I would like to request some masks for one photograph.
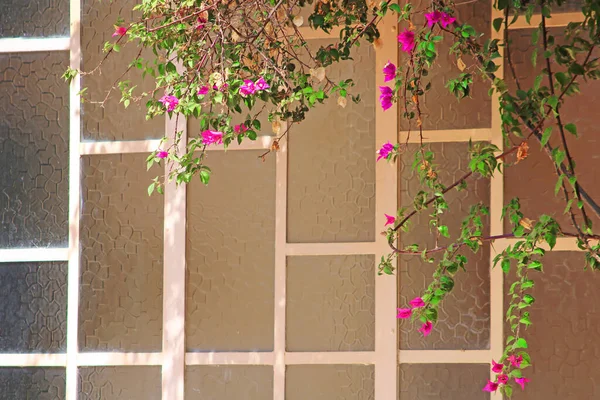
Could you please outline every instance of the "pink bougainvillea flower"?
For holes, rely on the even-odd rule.
[[[398,308],[397,311],[397,318],[402,319],[406,319],[411,317],[412,313],[412,309],[408,308]]]
[[[426,337],[431,333],[433,326],[431,322],[430,321],[426,321],[418,331],[422,333],[424,337]]]
[[[202,132],[202,143],[206,145],[215,144],[220,144],[222,143],[223,133],[218,131],[206,130]]]
[[[157,158],[162,159],[167,158],[169,153],[166,151],[160,150],[162,151],[158,151],[156,155]]]
[[[519,378],[515,378],[515,382],[519,385],[520,385],[523,391],[525,388],[525,384],[530,382],[530,379],[523,377]]]
[[[504,374],[499,374],[497,378],[499,384],[507,384],[509,379],[508,375]]]
[[[518,356],[512,355],[508,357],[509,362],[515,367],[518,368],[520,368],[521,363],[523,359],[524,358],[520,355]]]
[[[267,89],[271,87],[270,86],[262,77],[258,79],[254,84],[257,91],[262,91]]]
[[[420,308],[425,306],[425,303],[421,297],[417,297],[410,301],[410,303],[411,307],[416,308]]]
[[[484,388],[482,390],[486,392],[495,392],[498,388],[498,383],[488,380],[488,382]]]
[[[199,95],[204,95],[208,93],[209,91],[209,87],[207,86],[203,86],[201,87],[200,87],[197,93]]]
[[[255,83],[251,80],[244,80],[244,85],[240,86],[239,93],[244,97],[246,97],[255,93],[257,89]]]
[[[380,86],[380,90],[381,94],[379,100],[380,98],[380,103],[382,108],[384,111],[392,107],[392,103],[393,91],[392,89],[386,86]]]
[[[383,158],[387,158],[390,153],[394,150],[394,147],[389,141],[383,145],[377,152],[378,156],[377,161],[378,161]]]
[[[207,21],[206,18],[200,17],[197,20],[198,25],[195,28],[200,30],[204,28]]]
[[[237,125],[234,126],[234,132],[238,134],[242,134],[247,131],[247,128],[244,123]]]
[[[427,19],[427,25],[428,27],[432,27],[441,20],[442,16],[441,12],[436,10],[436,11],[431,12],[425,14],[425,18]]]
[[[229,85],[227,83],[223,83],[220,87],[215,84],[214,86],[213,84],[213,90],[218,90],[223,91],[227,90],[227,89]]]
[[[443,12],[439,21],[440,25],[444,28],[446,28],[452,24],[456,21],[456,18],[447,13]]]
[[[384,78],[384,82],[392,81],[395,77],[397,68],[394,64],[388,61],[384,67],[383,70]]]
[[[399,43],[403,46],[401,46],[402,51],[409,53],[415,48],[415,33],[406,29],[404,31],[399,34],[397,38]]]
[[[123,36],[125,36],[127,33],[127,27],[115,26],[115,31],[112,35],[112,37]]]
[[[492,361],[492,368],[491,368],[494,373],[499,373],[503,371],[504,365],[499,363],[496,363],[493,359]]]
[[[170,95],[166,95],[159,99],[159,103],[160,102],[164,105],[168,112],[172,112],[177,106],[179,103],[179,101],[177,97]]]
[[[395,217],[387,214],[384,214],[384,215],[386,218],[386,224],[383,226],[393,225],[395,223],[396,219]]]

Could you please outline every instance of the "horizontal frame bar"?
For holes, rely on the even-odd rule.
[[[459,142],[468,142],[469,140],[478,141],[490,141],[492,137],[492,132],[491,128],[485,128],[481,129],[471,129],[429,130],[423,131],[423,142],[426,143]],[[416,130],[411,131],[408,143],[420,143],[419,131]],[[407,143],[408,131],[401,131],[399,142],[402,143]]]
[[[347,352],[286,352],[285,357],[285,361],[286,365],[303,365],[308,364],[312,365],[319,364],[360,364],[364,365],[369,364],[375,364],[376,355],[375,351],[363,352],[355,352],[349,351]]]
[[[548,251],[572,251],[583,252],[584,250],[579,249],[576,242],[576,238],[566,238],[557,238],[555,247],[551,250],[547,244],[545,243],[540,244],[540,248],[541,247]],[[507,247],[515,244],[522,239],[514,238],[507,239],[503,239],[495,240],[492,244],[492,248],[496,253],[496,254],[502,251]],[[590,244],[596,244],[596,241],[590,241]]]
[[[273,365],[275,359],[274,352],[246,352],[242,353],[238,352],[191,352],[185,354],[185,364],[188,365]]]
[[[311,255],[315,256],[334,255],[361,255],[376,254],[376,242],[351,242],[347,243],[286,243],[286,256],[307,256]]]
[[[164,357],[162,353],[118,353],[106,352],[77,353],[76,360],[78,366],[133,366],[156,365],[161,365]]]
[[[24,248],[20,249],[0,249],[0,263],[29,262],[41,262],[64,261],[68,261],[68,248]]]
[[[46,354],[40,353],[22,354],[10,354],[0,354],[0,367],[50,367],[52,366],[65,367],[67,358],[66,354]]]
[[[82,142],[80,145],[80,154],[83,155],[106,154],[116,154],[139,153],[149,153],[155,151],[160,146],[161,140],[157,139],[153,139],[149,140],[129,141],[109,141],[87,142]]]
[[[400,350],[398,354],[400,364],[439,364],[458,363],[462,364],[473,363],[489,364],[491,359],[490,350],[405,350]]]
[[[68,51],[70,48],[70,37],[59,37],[57,38],[6,38],[0,39],[0,53],[14,53],[35,52]]]
[[[546,25],[548,28],[555,27],[565,27],[571,22],[582,22],[584,19],[584,15],[580,12],[569,12],[567,13],[554,13],[551,18],[546,20]],[[509,26],[509,30],[522,29],[532,29],[537,27],[541,22],[541,14],[534,14],[531,19],[529,25],[524,17],[520,17],[515,23]]]

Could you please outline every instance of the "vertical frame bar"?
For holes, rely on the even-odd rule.
[[[497,360],[502,356],[503,350],[503,271],[499,268],[493,268],[493,259],[495,255],[494,246],[490,252],[490,357]],[[504,200],[504,175],[496,172],[490,182],[490,235],[498,235],[503,233],[503,225],[501,216]],[[499,95],[494,93],[491,106],[492,126],[492,134],[491,143],[497,146],[501,151],[503,148],[503,141],[500,114],[499,113]],[[500,59],[499,68],[496,75],[504,79],[504,47],[499,47]],[[497,32],[490,26],[491,35],[492,39],[502,39],[504,35],[504,26]],[[503,17],[503,12],[494,9],[492,1],[491,20]],[[499,392],[491,393],[491,400],[499,400],[503,397]],[[490,371],[490,379],[495,379],[495,374]]]
[[[185,294],[186,254],[186,185],[177,186],[174,182],[165,183],[164,205],[163,303],[162,382],[162,400],[178,400],[183,399],[184,393],[185,345]],[[180,153],[185,152],[187,140],[187,128],[186,119],[181,115],[167,118],[166,125],[167,134],[171,139],[171,144],[175,137],[175,132],[182,132],[178,149]],[[166,165],[164,174],[168,174]]]
[[[77,384],[78,323],[79,289],[79,231],[81,196],[80,171],[80,132],[81,104],[80,99],[81,81],[79,76],[71,81],[69,102],[69,229],[67,295],[67,339],[66,382],[66,400],[76,400],[78,395]],[[70,0],[70,67],[79,71],[81,64],[81,41],[80,28],[81,9],[80,0]]]
[[[276,153],[276,202],[275,211],[276,215],[275,232],[275,252],[274,313],[274,382],[273,391],[275,400],[285,400],[286,338],[286,252],[287,230],[287,156],[288,140],[283,140],[280,149]],[[287,131],[287,123],[282,123],[281,132]]]
[[[380,400],[396,400],[398,391],[398,349],[396,312],[397,294],[397,277],[385,276],[376,276],[375,285],[375,328],[376,332],[375,343],[375,399]],[[395,213],[397,209],[397,169],[395,164],[381,162],[376,164],[376,221],[377,226],[384,213]],[[380,48],[376,50],[376,80],[377,86],[384,85],[382,70],[385,64],[389,61],[396,62],[398,58],[397,31],[397,22],[393,13],[388,13],[380,25],[381,40],[385,44]],[[398,140],[398,118],[396,108],[384,113],[381,108],[377,107],[376,116],[376,145],[380,146],[387,141],[394,143]],[[384,255],[390,251],[386,238],[381,235],[376,235],[376,263]],[[376,89],[376,96],[380,93]]]

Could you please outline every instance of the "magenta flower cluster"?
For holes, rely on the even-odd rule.
[[[489,380],[482,390],[486,392],[494,392],[498,389],[500,385],[504,385],[508,384],[509,380],[509,376],[504,373],[504,369],[505,365],[501,363],[498,363],[492,360],[492,366],[491,370],[498,375],[496,381]],[[521,355],[516,356],[511,354],[507,359],[513,367],[520,368],[523,359]],[[530,379],[523,377],[514,378],[515,383],[517,383],[524,391],[526,383],[530,382]]]
[[[172,112],[176,108],[179,103],[179,99],[176,97],[172,95],[166,95],[160,98],[158,102],[161,102],[165,107],[168,112]]]
[[[222,132],[218,131],[208,130],[206,130],[202,132],[202,142],[204,145],[217,144],[222,144],[223,134]]]
[[[409,302],[411,308],[397,308],[397,318],[406,319],[411,317],[414,309],[419,308],[425,307],[426,304],[421,297],[417,297]],[[432,322],[428,321],[421,326],[421,328],[417,330],[422,333],[424,337],[428,336],[431,332],[433,328]]]
[[[381,159],[386,159],[394,150],[394,145],[392,145],[389,141],[383,145],[376,153],[378,154],[377,161]]]
[[[244,80],[243,85],[239,87],[239,92],[241,96],[246,97],[255,93],[269,89],[270,85],[265,81],[263,77],[261,77],[255,82],[251,80]]]
[[[427,26],[432,27],[438,23],[444,28],[446,28],[455,22],[456,18],[445,12],[433,11],[434,12],[424,14],[427,21]]]

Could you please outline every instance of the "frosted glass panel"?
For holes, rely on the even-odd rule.
[[[342,399],[365,400],[374,400],[374,367],[366,365],[293,365],[286,368],[286,400],[323,400]]]
[[[69,0],[2,0],[0,3],[0,38],[19,37],[44,37],[69,36]]]
[[[0,59],[0,140],[0,185],[2,192],[0,199],[0,248],[31,247],[52,247],[67,246],[68,224],[68,187],[69,97],[68,86],[61,77],[69,64],[67,52],[41,53],[1,54]]]
[[[375,256],[364,255],[360,256],[317,256],[287,257],[287,295],[286,342],[288,351],[363,351],[374,350],[375,324]]]
[[[223,400],[227,399],[244,400],[273,400],[273,368],[269,366],[185,366],[185,400]]]
[[[489,365],[485,364],[401,364],[399,370],[399,385],[400,389],[399,400],[490,400],[490,394],[481,390],[486,383],[490,376]]]
[[[205,187],[197,177],[187,188],[187,235],[186,332],[186,346],[189,351],[205,351],[209,350],[226,351],[267,351],[273,348],[275,197],[275,157],[267,157],[265,163],[259,159],[260,151],[236,151],[232,152],[209,152],[207,163],[214,172],[209,185]]]
[[[291,129],[289,135],[287,231],[288,242],[354,242],[375,240],[375,163],[376,157],[375,128],[375,53],[372,46],[366,44],[355,50],[354,60],[340,63],[326,68],[327,76],[334,81],[351,78],[356,82],[354,93],[361,93],[361,102],[355,105],[350,99],[345,109],[337,105],[335,96],[307,114],[307,119]],[[330,42],[323,40],[310,41],[314,50]]]
[[[163,222],[164,198],[160,195],[147,196],[147,186],[157,172],[146,171],[145,154],[86,156],[82,158],[83,200],[81,227],[81,252],[79,331],[79,346],[82,351],[160,351],[162,340],[162,318]]]
[[[78,378],[79,394],[78,399],[83,400],[161,400],[161,366],[146,366],[124,367],[119,366],[117,367],[85,367],[78,370]]]

